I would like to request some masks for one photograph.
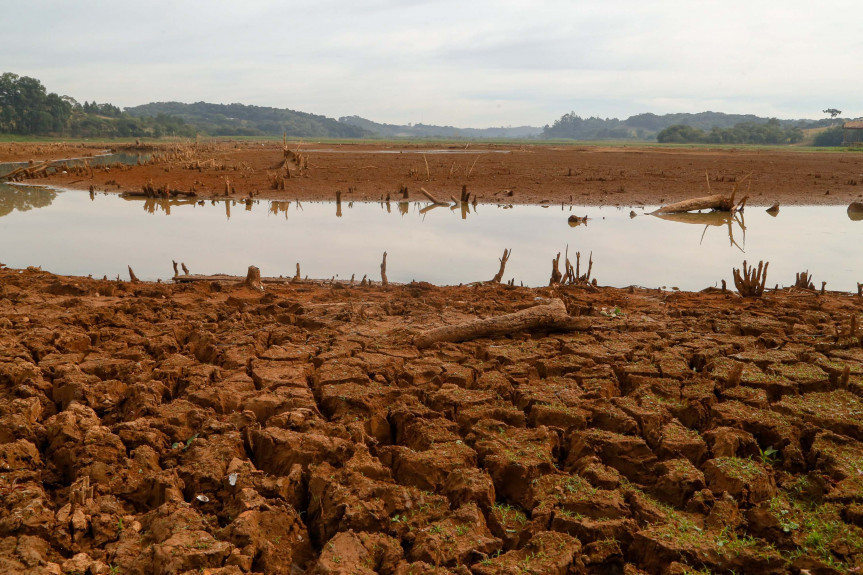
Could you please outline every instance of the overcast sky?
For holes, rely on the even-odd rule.
[[[39,78],[49,91],[124,107],[156,101],[239,103],[288,108],[334,117],[356,114],[379,122],[445,124],[461,127],[544,125],[571,111],[583,116],[624,117],[643,112],[657,113],[714,111],[794,118],[820,118],[825,107],[837,107],[847,116],[863,116],[863,1],[759,0],[684,1],[546,0],[409,0],[199,1],[0,0],[5,25],[0,38],[0,71]]]

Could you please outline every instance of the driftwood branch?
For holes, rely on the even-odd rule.
[[[130,277],[131,284],[132,283],[137,283],[140,281],[139,280],[135,274],[131,266],[127,266]]]
[[[762,297],[766,281],[766,275],[769,262],[765,263],[761,260],[757,269],[753,267],[747,267],[747,262],[744,260],[741,275],[741,270],[733,269],[733,274],[735,285],[741,296],[746,297]]]
[[[499,258],[500,264],[499,270],[496,275],[492,278],[491,283],[500,283],[502,279],[505,269],[506,264],[511,254],[511,249],[504,249],[503,256]]]
[[[421,187],[420,192],[427,198],[436,205],[450,205],[446,202],[441,201],[435,197],[429,192],[425,188]]]
[[[464,323],[436,328],[421,333],[413,341],[418,348],[426,348],[438,342],[457,342],[486,337],[500,336],[527,330],[544,329],[551,331],[582,331],[590,328],[590,320],[586,318],[579,318],[568,315],[563,300],[557,299],[546,305],[541,305],[487,319],[480,319]]]
[[[381,269],[382,286],[386,287],[388,284],[388,279],[386,273],[386,264],[387,254],[386,250],[383,254],[383,259],[380,267]]]

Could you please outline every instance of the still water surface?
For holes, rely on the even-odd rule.
[[[438,284],[456,284],[492,278],[504,247],[513,249],[504,278],[532,286],[547,285],[553,256],[568,247],[572,262],[579,250],[584,260],[593,251],[593,275],[601,285],[662,287],[698,290],[726,279],[731,287],[731,270],[743,261],[769,260],[768,284],[792,285],[796,271],[810,270],[818,287],[823,279],[831,290],[856,291],[856,282],[863,282],[863,221],[853,221],[842,206],[783,207],[775,218],[760,208],[748,207],[742,222],[715,214],[693,214],[662,219],[644,214],[651,209],[636,209],[637,217],[630,218],[630,208],[480,205],[465,211],[442,206],[431,209],[420,203],[309,203],[260,201],[247,206],[243,202],[128,199],[113,195],[0,184],[0,261],[11,267],[39,266],[57,274],[127,277],[126,265],[131,265],[141,279],[171,278],[171,259],[185,262],[193,274],[228,273],[242,276],[249,265],[258,265],[265,276],[293,276],[298,261],[305,277],[348,279],[354,274],[378,280],[382,252],[388,251],[388,276],[391,282],[427,281]],[[570,215],[589,216],[588,223],[572,227],[567,220]]]

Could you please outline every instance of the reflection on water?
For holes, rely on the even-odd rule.
[[[37,208],[43,208],[51,205],[58,193],[54,190],[42,188],[26,187],[14,187],[0,182],[0,217],[6,216],[16,210],[21,211],[27,211]]]
[[[784,207],[775,219],[759,208],[747,209],[746,220],[726,214],[695,214],[647,216],[642,208],[630,219],[630,208],[548,206],[440,205],[401,201],[373,203],[341,202],[340,208],[332,203],[136,198],[128,198],[98,193],[92,200],[86,192],[57,192],[36,188],[3,186],[0,206],[14,205],[0,221],[0,261],[12,267],[40,266],[55,273],[115,277],[131,265],[141,279],[171,278],[173,260],[185,262],[193,273],[226,273],[242,275],[250,264],[259,266],[263,275],[293,277],[297,262],[309,277],[378,277],[381,254],[387,250],[390,282],[427,281],[443,285],[491,279],[499,267],[498,259],[504,247],[513,250],[503,279],[534,286],[547,285],[554,255],[565,250],[593,253],[593,274],[602,285],[674,286],[695,291],[731,278],[731,270],[745,259],[770,261],[768,284],[792,285],[796,272],[808,269],[828,282],[828,289],[856,291],[856,282],[863,281],[863,224],[849,219],[845,206]],[[589,217],[589,224],[570,228],[568,216]],[[41,210],[21,211],[40,205],[48,205]]]
[[[744,215],[741,211],[733,214],[731,212],[715,211],[717,212],[693,212],[661,214],[650,214],[653,216],[668,221],[704,226],[704,230],[702,234],[702,241],[708,230],[711,226],[720,227],[727,227],[727,232],[731,247],[735,246],[741,251],[745,251],[746,227],[744,221]],[[742,237],[743,245],[738,244],[734,237],[734,233],[735,223],[742,233]]]

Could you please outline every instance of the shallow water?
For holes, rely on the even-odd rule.
[[[64,164],[68,166],[81,165],[87,160],[92,167],[111,165],[118,163],[132,165],[139,162],[144,163],[150,159],[151,154],[109,153],[92,156],[76,158],[71,158],[55,160],[51,160],[51,167],[58,167]],[[0,162],[0,178],[18,168],[27,166],[29,162]],[[38,164],[42,162],[34,162]]]
[[[260,201],[250,204],[216,201],[125,199],[115,195],[0,185],[0,262],[17,269],[33,265],[58,274],[127,277],[126,266],[131,265],[140,279],[171,278],[171,259],[185,262],[193,274],[228,273],[242,276],[249,265],[258,265],[265,276],[293,276],[298,261],[303,274],[315,278],[361,278],[365,274],[378,281],[382,252],[388,251],[388,277],[392,282],[426,281],[438,284],[456,284],[492,278],[504,247],[513,249],[504,277],[533,286],[546,285],[554,255],[568,246],[573,265],[576,251],[582,252],[582,274],[589,254],[593,251],[593,275],[601,285],[662,287],[698,290],[725,280],[732,286],[732,269],[743,262],[770,261],[767,284],[792,285],[796,271],[810,270],[818,288],[824,279],[828,289],[856,292],[856,282],[863,281],[863,222],[850,220],[844,206],[782,207],[778,216],[772,217],[761,208],[748,207],[742,222],[713,214],[694,214],[661,219],[636,208],[638,216],[630,219],[630,208],[480,205],[467,211],[416,203],[309,203]],[[589,216],[588,223],[571,227],[566,219],[571,215]]]

